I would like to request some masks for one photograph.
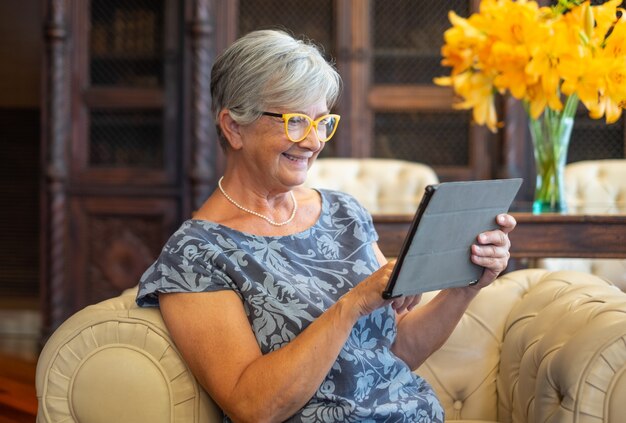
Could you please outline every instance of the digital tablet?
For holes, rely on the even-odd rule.
[[[416,212],[383,295],[386,299],[455,287],[468,286],[477,282],[484,268],[471,262],[471,245],[477,243],[477,237],[480,233],[498,228],[495,220],[497,215],[508,211],[522,183],[522,178],[491,180],[450,182],[427,186],[425,193]]]

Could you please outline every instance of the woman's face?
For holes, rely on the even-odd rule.
[[[242,141],[243,145],[242,154],[247,166],[253,171],[256,181],[267,183],[269,188],[276,187],[291,189],[304,183],[308,170],[323,149],[324,145],[317,137],[316,131],[313,127],[305,139],[297,143],[290,141],[285,133],[283,118],[264,115],[251,124],[241,128]],[[329,113],[325,100],[321,100],[303,110],[288,110],[283,108],[263,111],[274,113],[303,113],[314,119]]]

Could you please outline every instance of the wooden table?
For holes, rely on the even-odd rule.
[[[521,213],[510,213],[516,218],[518,225],[510,235],[511,243],[511,257],[516,258],[571,257],[602,258],[626,258],[626,214],[543,214]],[[412,219],[411,215],[381,215],[373,215],[375,226],[379,235],[379,245],[384,254],[389,257],[396,256],[401,246]]]

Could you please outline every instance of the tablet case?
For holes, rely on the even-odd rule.
[[[522,178],[506,179],[475,181],[451,182],[428,186],[412,222],[383,295],[386,299],[407,295],[414,295],[423,292],[470,285],[477,282],[484,268],[470,261],[470,249],[480,233],[498,228],[495,219],[498,214],[507,212],[522,183]]]

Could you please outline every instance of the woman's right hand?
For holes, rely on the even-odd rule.
[[[349,301],[358,311],[361,317],[369,314],[377,309],[385,306],[391,304],[393,309],[399,314],[405,311],[409,311],[419,303],[421,299],[421,295],[405,296],[387,300],[383,299],[382,294],[386,287],[396,261],[392,260],[384,265],[379,269],[354,287],[344,298]]]

